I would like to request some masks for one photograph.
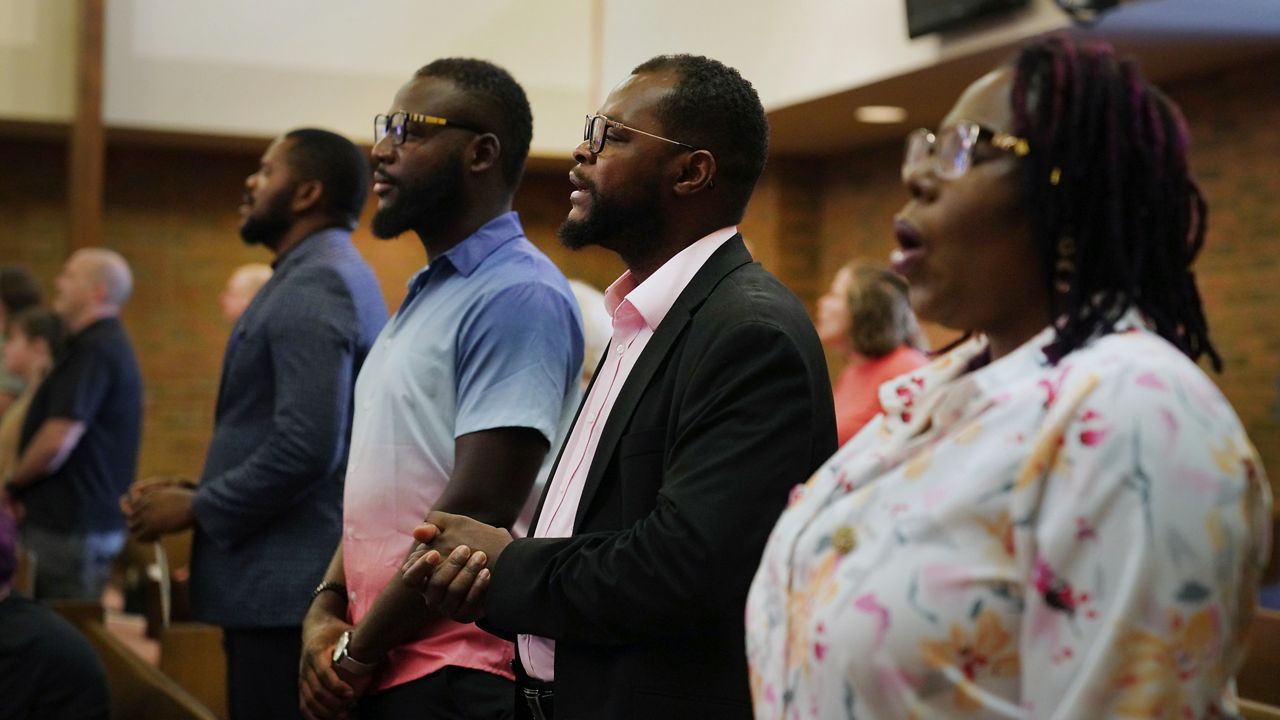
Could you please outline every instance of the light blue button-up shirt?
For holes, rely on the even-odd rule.
[[[448,482],[454,467],[454,441],[464,434],[504,427],[534,428],[546,438],[550,447],[542,481],[577,406],[583,350],[582,324],[576,301],[562,273],[526,237],[515,212],[496,217],[467,239],[434,259],[412,278],[405,301],[383,329],[366,360],[355,386],[356,405],[345,489],[343,551],[352,612],[358,621],[404,559],[413,527],[433,508]]]

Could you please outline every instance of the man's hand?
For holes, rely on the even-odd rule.
[[[195,483],[188,477],[176,475],[155,475],[135,482],[129,489],[128,493],[120,499],[122,509],[135,503],[146,493],[159,488],[170,487],[180,487],[191,489],[196,487]]]
[[[346,720],[358,697],[367,689],[370,678],[358,679],[359,690],[345,679],[332,664],[333,653],[341,634],[354,626],[330,616],[316,622],[310,613],[303,627],[303,643],[299,672],[299,699],[301,712],[309,720]]]
[[[421,544],[408,558],[403,568],[402,582],[422,593],[428,606],[459,622],[471,622],[483,616],[483,602],[491,576],[488,566],[495,563],[512,539],[506,530],[490,526],[468,517],[433,511],[414,531],[414,536]]]
[[[129,531],[139,542],[155,541],[159,536],[186,529],[194,525],[195,519],[193,507],[194,491],[184,487],[163,485],[147,488],[134,500],[127,496],[121,500],[121,509],[125,512]]]

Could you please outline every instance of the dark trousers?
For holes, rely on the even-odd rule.
[[[275,628],[224,629],[224,647],[227,664],[228,705],[230,720],[253,720],[302,719],[299,707],[298,673],[301,651],[301,627]]]
[[[359,720],[392,720],[402,718],[412,718],[424,720],[513,720],[512,682],[502,677],[481,671],[454,666],[448,666],[421,678],[363,697],[356,707],[355,716]]]
[[[515,685],[515,701],[516,707],[515,720],[554,720],[554,687],[552,683],[539,680],[527,675],[517,655],[511,665],[516,678]]]

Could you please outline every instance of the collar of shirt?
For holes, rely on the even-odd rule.
[[[737,226],[729,226],[712,232],[683,249],[661,266],[642,283],[637,284],[629,269],[617,280],[605,292],[605,305],[617,329],[619,322],[631,316],[630,312],[619,313],[620,306],[629,305],[637,313],[651,331],[656,329],[681,293],[714,252],[738,233]]]
[[[1038,378],[1052,365],[1046,352],[1055,338],[1055,327],[1047,326],[1033,337],[1004,357],[972,369],[972,364],[988,350],[988,339],[984,336],[975,336],[926,366],[880,386],[879,395],[890,428],[910,425],[914,409],[920,409],[924,400],[946,388],[953,393],[960,384],[970,387],[982,397],[991,398],[999,397],[1019,382]],[[1149,325],[1137,309],[1131,308],[1122,315],[1110,332],[1126,332],[1147,329]]]
[[[428,264],[410,278],[406,296],[401,306],[402,311],[425,286],[431,277],[440,273],[436,268],[451,267],[463,277],[469,277],[484,260],[502,245],[518,237],[525,236],[517,212],[511,211],[495,217],[483,225],[472,234]]]
[[[441,260],[446,260],[461,276],[468,277],[493,252],[507,242],[524,234],[518,215],[514,210],[495,217],[483,225],[471,235],[444,253],[433,263],[429,263],[424,271]]]
[[[67,345],[77,345],[83,342],[85,338],[107,331],[111,328],[122,327],[122,324],[118,316],[105,316],[95,320],[67,339]]]
[[[345,228],[335,226],[318,231],[306,237],[280,255],[271,263],[274,273],[280,273],[299,263],[324,243],[315,241],[319,237],[334,237],[350,240],[350,231]]]

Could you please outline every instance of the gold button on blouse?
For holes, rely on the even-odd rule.
[[[842,555],[848,554],[856,547],[857,541],[856,533],[852,527],[845,525],[838,528],[833,532],[831,540],[832,545],[836,552]]]

